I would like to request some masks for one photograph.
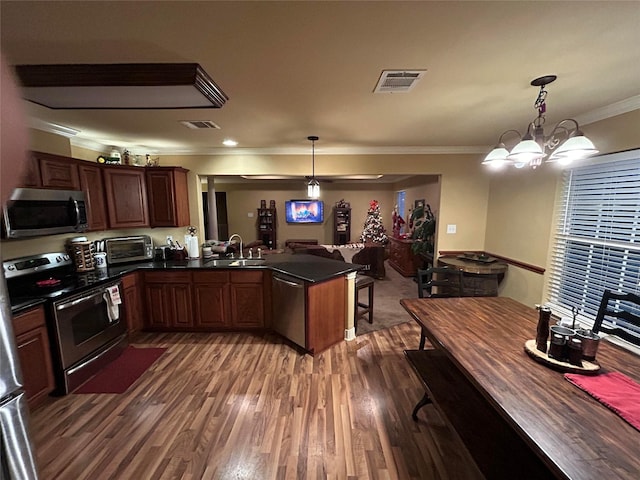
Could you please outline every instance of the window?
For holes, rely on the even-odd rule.
[[[406,192],[404,191],[398,191],[396,195],[396,204],[398,207],[398,211],[401,216],[405,222],[407,217],[405,214],[405,206]],[[400,232],[404,232],[405,228],[406,227],[402,226]]]
[[[595,318],[604,289],[640,294],[640,149],[601,157],[599,163],[569,170],[564,173],[562,198],[559,206],[558,219],[553,250],[549,294],[550,302],[561,311],[568,312],[573,307],[577,308],[580,318],[591,324]]]

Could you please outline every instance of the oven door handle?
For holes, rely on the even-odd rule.
[[[95,297],[100,297],[102,302],[103,290],[94,292],[90,295],[77,299],[67,303],[63,303],[56,306],[56,310],[59,311],[75,306],[79,304],[97,298]]]

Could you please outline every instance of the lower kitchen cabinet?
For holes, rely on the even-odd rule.
[[[264,305],[263,271],[233,271],[231,274],[231,283],[230,287],[231,301],[231,308],[232,326],[242,328],[255,328],[264,327],[265,324]]]
[[[229,271],[208,271],[206,272],[193,272],[194,286],[195,326],[205,328],[228,328],[231,324],[229,298]]]
[[[126,315],[126,319],[129,338],[131,339],[135,333],[143,329],[143,323],[142,304],[140,296],[140,292],[137,273],[132,273],[122,277],[123,297],[123,301]]]
[[[33,408],[41,403],[55,388],[48,334],[45,322],[44,308],[40,306],[19,314],[13,317],[13,324],[20,363],[23,376],[24,388],[29,406]]]
[[[166,271],[148,272],[144,273],[146,308],[146,318],[145,327],[152,329],[188,329],[193,326],[191,272],[174,272]]]
[[[266,311],[270,307],[264,297],[266,277],[271,277],[260,270],[216,270],[186,272],[158,271],[144,273],[144,286],[146,306],[146,317],[145,328],[151,330],[181,330],[204,331],[254,329],[261,329],[268,325]]]

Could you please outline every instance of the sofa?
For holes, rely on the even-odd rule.
[[[288,247],[292,253],[297,254],[301,253],[315,255],[365,266],[360,272],[365,275],[380,279],[385,278],[386,275],[384,263],[387,255],[385,246],[380,244],[368,243],[354,243],[343,245],[313,245],[307,244],[289,243]]]

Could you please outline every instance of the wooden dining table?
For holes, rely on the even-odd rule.
[[[509,478],[503,469],[504,465],[513,470],[511,478],[628,479],[640,479],[640,432],[607,407],[565,379],[564,374],[536,361],[524,352],[525,341],[535,338],[538,316],[537,310],[505,297],[447,298],[403,299],[399,302],[422,328],[435,349],[431,353],[410,352],[415,358],[423,359],[429,373],[434,375],[433,381],[424,384],[437,407],[439,403],[445,406],[444,416],[459,419],[455,427],[464,441],[480,452],[479,467],[485,461],[488,470],[483,471],[488,478]],[[620,372],[640,383],[640,356],[606,341],[600,341],[595,362],[600,365],[599,373]],[[458,395],[452,394],[457,383],[464,384]],[[483,454],[495,459],[482,459]],[[527,474],[527,470],[542,472]]]

